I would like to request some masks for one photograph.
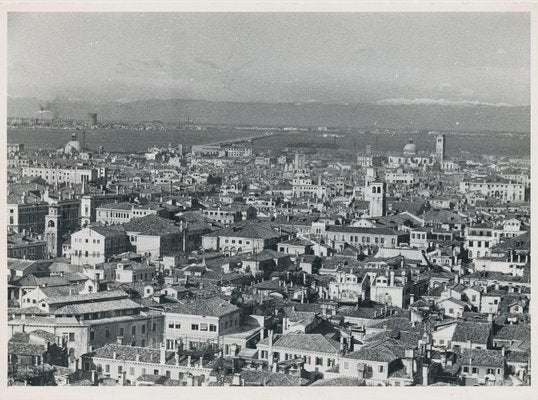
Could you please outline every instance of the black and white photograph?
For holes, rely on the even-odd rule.
[[[7,9],[5,119],[3,123],[4,251],[5,377],[7,386],[161,386],[178,397],[193,387],[354,387],[351,397],[360,395],[361,387],[449,387],[520,387],[531,386],[531,6],[510,10],[416,11],[307,11],[248,11],[115,10]]]

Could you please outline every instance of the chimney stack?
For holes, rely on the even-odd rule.
[[[166,347],[164,343],[161,343],[160,346],[160,364],[165,364],[166,362]]]
[[[423,365],[422,368],[422,385],[424,386],[428,386],[429,384],[429,366],[427,365]]]
[[[273,363],[273,331],[272,329],[268,331],[269,350],[268,353],[269,361],[269,365],[272,365]]]

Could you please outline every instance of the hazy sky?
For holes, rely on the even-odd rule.
[[[59,96],[94,101],[104,101],[158,98],[190,98],[207,100],[321,102],[478,102],[529,105],[530,23],[528,14],[518,13],[353,13],[349,14],[275,13],[173,13],[10,13],[8,17],[8,95],[51,99]]]

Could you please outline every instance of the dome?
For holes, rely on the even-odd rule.
[[[406,155],[415,155],[417,151],[416,146],[413,142],[412,138],[411,140],[410,138],[409,143],[406,144],[403,149],[403,153]]]
[[[82,149],[82,147],[80,143],[77,139],[76,137],[76,133],[73,133],[72,138],[72,140],[67,143],[64,148],[64,154],[69,154],[80,153]]]

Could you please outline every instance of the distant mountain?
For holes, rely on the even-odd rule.
[[[153,121],[174,122],[190,120],[199,123],[245,125],[294,126],[362,127],[403,128],[452,130],[530,131],[530,107],[465,103],[467,104],[413,102],[401,104],[393,102],[383,103],[336,104],[310,103],[244,103],[173,99],[169,100],[124,100],[102,104],[96,104],[75,99],[59,99],[46,103],[34,98],[13,98],[9,97],[7,107],[8,117],[39,117],[40,104],[52,112],[42,115],[49,116],[55,113],[64,119],[86,119],[89,113],[97,112],[99,120],[110,121]]]

